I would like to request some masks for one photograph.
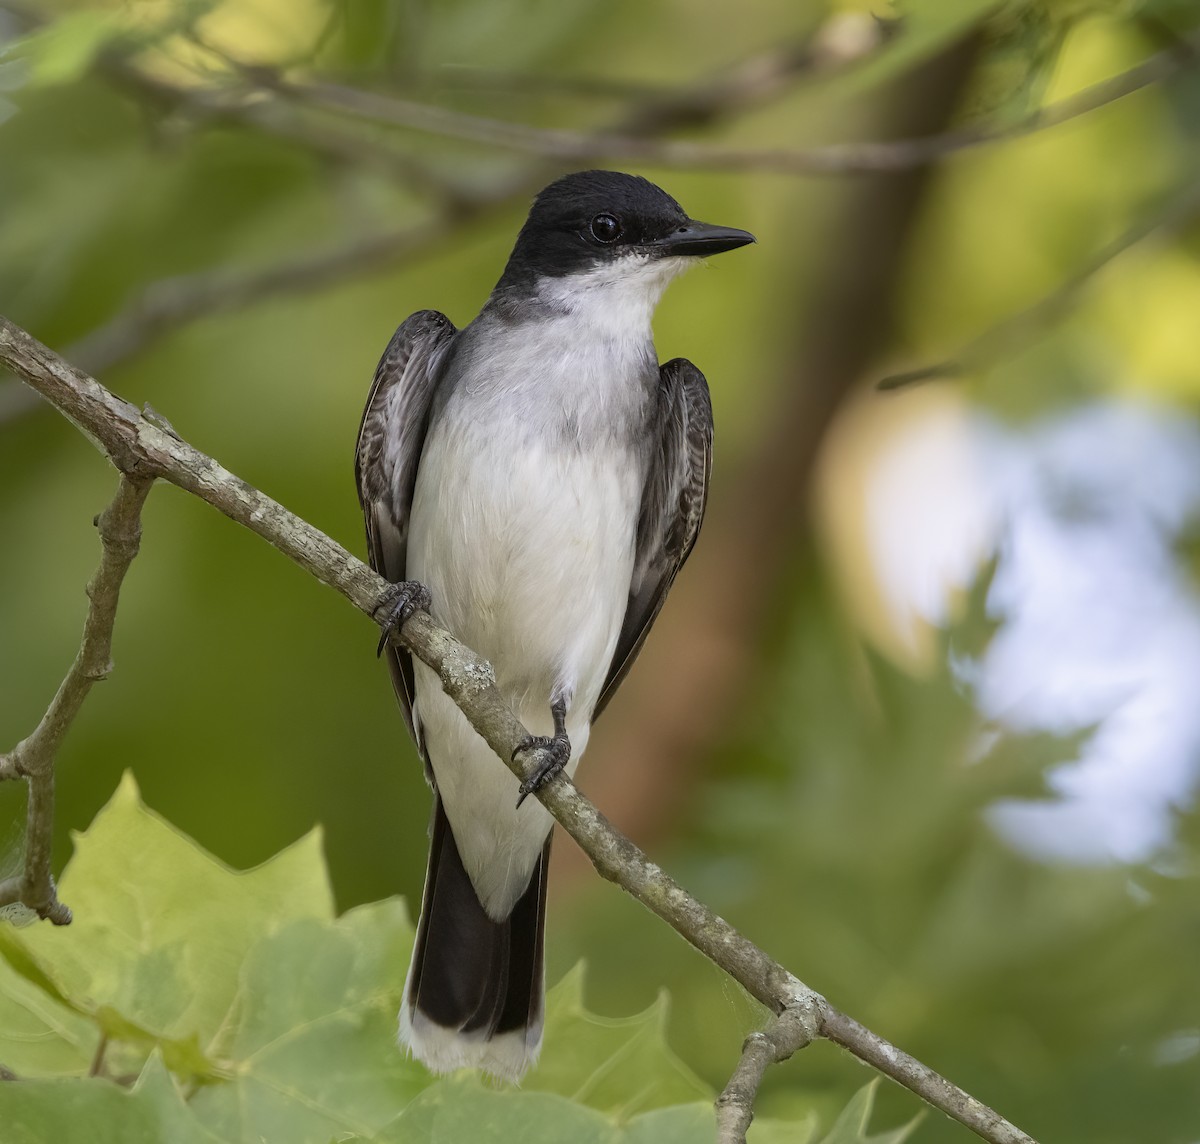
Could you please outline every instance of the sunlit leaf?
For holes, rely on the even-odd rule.
[[[69,927],[38,926],[19,931],[0,929],[0,951],[35,983],[43,983],[76,1012],[93,1016],[104,1029],[121,1039],[142,1035],[148,1048],[157,1041],[201,1072],[214,1064],[197,1047],[215,1038],[236,1000],[239,970],[254,943],[288,922],[307,917],[330,922],[334,907],[316,833],[255,870],[238,875],[209,856],[142,805],[132,777],[127,775],[114,797],[84,834],[77,836],[75,853],[60,882],[60,894],[74,908],[75,922]]]
[[[71,83],[80,78],[88,69],[99,52],[125,30],[125,18],[119,11],[90,8],[81,8],[64,15],[19,40],[11,42],[2,54],[24,59],[29,65],[27,84],[32,87]]]
[[[891,82],[932,58],[969,32],[1001,7],[1001,0],[904,0],[894,6],[894,14],[898,19],[898,28],[881,49],[831,83],[830,90],[842,94],[862,93]]]
[[[129,776],[78,843],[60,888],[76,909],[76,924],[58,931],[44,925],[5,933],[0,948],[0,1061],[21,1080],[0,1085],[0,1123],[20,1123],[25,1140],[163,1140],[311,1144],[358,1139],[466,1141],[493,1139],[669,1144],[712,1132],[711,1092],[671,1051],[665,1038],[666,997],[632,1018],[604,1019],[586,1011],[581,966],[548,994],[545,1050],[525,1089],[497,1091],[469,1073],[436,1079],[396,1045],[396,1024],[413,938],[412,923],[399,899],[361,906],[335,919],[315,835],[246,875],[226,869],[144,807]],[[103,1134],[81,1136],[93,1119],[104,1122]],[[141,1073],[131,1091],[117,1084]]]

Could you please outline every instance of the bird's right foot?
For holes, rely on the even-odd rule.
[[[418,581],[403,581],[392,585],[375,611],[375,618],[382,628],[376,656],[380,656],[394,634],[398,634],[410,617],[418,611],[428,611],[431,603],[430,589]]]
[[[534,769],[520,785],[516,805],[518,810],[527,797],[541,789],[565,768],[571,757],[570,742],[564,730],[552,737],[529,735],[520,741],[513,753],[514,761],[519,755],[537,752],[543,752]]]

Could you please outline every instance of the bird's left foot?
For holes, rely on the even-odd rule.
[[[565,768],[571,756],[571,748],[568,736],[564,731],[551,737],[529,735],[520,741],[513,753],[514,760],[521,754],[538,751],[540,755],[535,768],[520,785],[516,805],[518,809],[529,795],[541,789]]]
[[[392,586],[375,612],[375,617],[382,630],[377,650],[377,657],[381,655],[394,633],[398,633],[410,617],[417,611],[427,611],[431,603],[431,594],[426,586],[416,581],[402,581]]]

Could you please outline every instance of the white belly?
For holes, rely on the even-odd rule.
[[[638,507],[643,480],[640,460],[621,448],[581,450],[569,444],[548,446],[526,440],[512,449],[499,446],[497,427],[441,420],[427,439],[414,494],[406,574],[431,588],[433,616],[494,665],[500,690],[533,734],[552,732],[551,699],[565,699],[573,770],[587,742],[590,716],[610,666],[625,611],[632,572]],[[444,694],[435,675],[417,663],[414,712],[421,725],[430,763],[465,865],[488,912],[503,918],[522,891],[551,824],[548,814],[532,799],[516,812],[517,781]]]

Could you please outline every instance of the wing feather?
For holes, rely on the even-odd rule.
[[[390,582],[405,580],[409,520],[418,465],[426,436],[433,398],[456,327],[442,314],[428,309],[411,315],[395,332],[377,367],[360,426],[355,457],[356,485],[365,520],[370,565]],[[408,728],[423,755],[422,735],[413,718],[413,674],[410,654],[390,644],[386,651],[394,685]]]
[[[615,654],[593,718],[599,715],[629,671],[663,605],[673,581],[693,549],[704,517],[711,466],[713,423],[709,391],[703,374],[690,362],[679,357],[660,367],[660,383],[653,435],[654,448],[640,512],[633,575],[626,613]]]

